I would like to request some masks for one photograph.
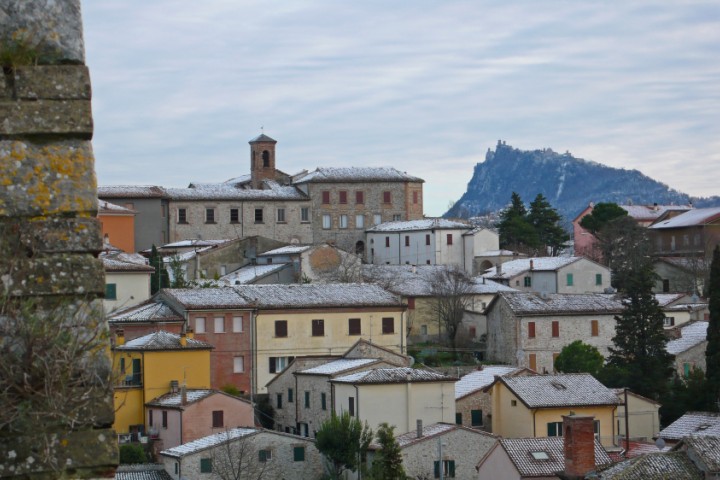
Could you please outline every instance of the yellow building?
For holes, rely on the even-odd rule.
[[[120,329],[117,333],[116,344],[113,348],[113,363],[115,383],[114,394],[115,421],[114,428],[117,434],[140,433],[145,431],[145,403],[183,385],[190,389],[210,388],[210,352],[213,347],[209,344],[192,338],[192,333],[188,336],[159,331],[125,342],[123,333]]]
[[[590,416],[594,416],[595,435],[605,447],[614,445],[617,432],[615,426],[614,417],[620,401],[614,392],[604,386],[589,374],[566,374],[562,375],[542,375],[509,377],[500,377],[491,385],[493,406],[492,427],[493,434],[506,438],[549,437],[562,437],[562,416],[571,414]]]

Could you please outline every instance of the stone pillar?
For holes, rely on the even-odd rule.
[[[565,466],[565,471],[562,478],[571,479],[580,479],[585,478],[585,475],[595,469],[595,451],[594,416],[584,416],[571,414],[563,417],[563,431]]]
[[[97,210],[97,196],[92,145],[91,87],[84,57],[80,0],[0,0],[0,61],[3,69],[0,81],[0,392],[0,478],[113,478],[117,460],[117,439],[111,428],[113,416],[108,328],[103,315],[104,275],[101,262],[96,258],[102,246]]]

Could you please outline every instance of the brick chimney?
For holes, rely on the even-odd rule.
[[[562,478],[569,479],[583,479],[587,473],[595,470],[595,453],[594,416],[576,415],[572,414],[563,416],[563,432],[565,464],[565,470]]]
[[[180,345],[181,347],[185,347],[187,346],[187,342],[186,333],[184,332],[180,334]]]
[[[121,346],[125,344],[125,340],[124,331],[123,329],[117,329],[116,332],[116,340],[115,345],[117,346]]]

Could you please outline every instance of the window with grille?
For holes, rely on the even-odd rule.
[[[230,223],[239,223],[239,209],[235,208],[231,208],[230,211]]]
[[[254,211],[254,215],[255,223],[262,223],[264,222],[263,213],[263,209],[261,208],[256,208]]]
[[[206,223],[210,224],[215,223],[215,212],[214,208],[206,208]]]
[[[181,224],[186,224],[188,223],[187,218],[187,209],[185,208],[178,208],[178,223]]]
[[[285,223],[285,208],[278,208],[277,211],[277,222],[280,223]]]

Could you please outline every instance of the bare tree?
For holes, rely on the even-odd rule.
[[[214,448],[212,452],[212,469],[214,477],[224,480],[250,480],[273,479],[278,477],[277,460],[272,459],[272,450],[259,448],[255,443],[255,435],[251,433],[241,436],[235,436],[232,431],[226,431],[223,435],[227,436],[227,440]]]
[[[470,304],[473,291],[473,282],[461,268],[452,266],[448,266],[439,270],[433,277],[428,280],[433,299],[431,306],[432,311],[438,320],[440,327],[444,327],[445,335],[449,345],[453,350],[454,356],[457,342],[457,335],[461,325],[465,311]]]
[[[362,281],[362,262],[360,257],[336,246],[327,245],[319,248],[310,254],[310,263],[312,272],[319,281],[323,283],[354,283]]]

